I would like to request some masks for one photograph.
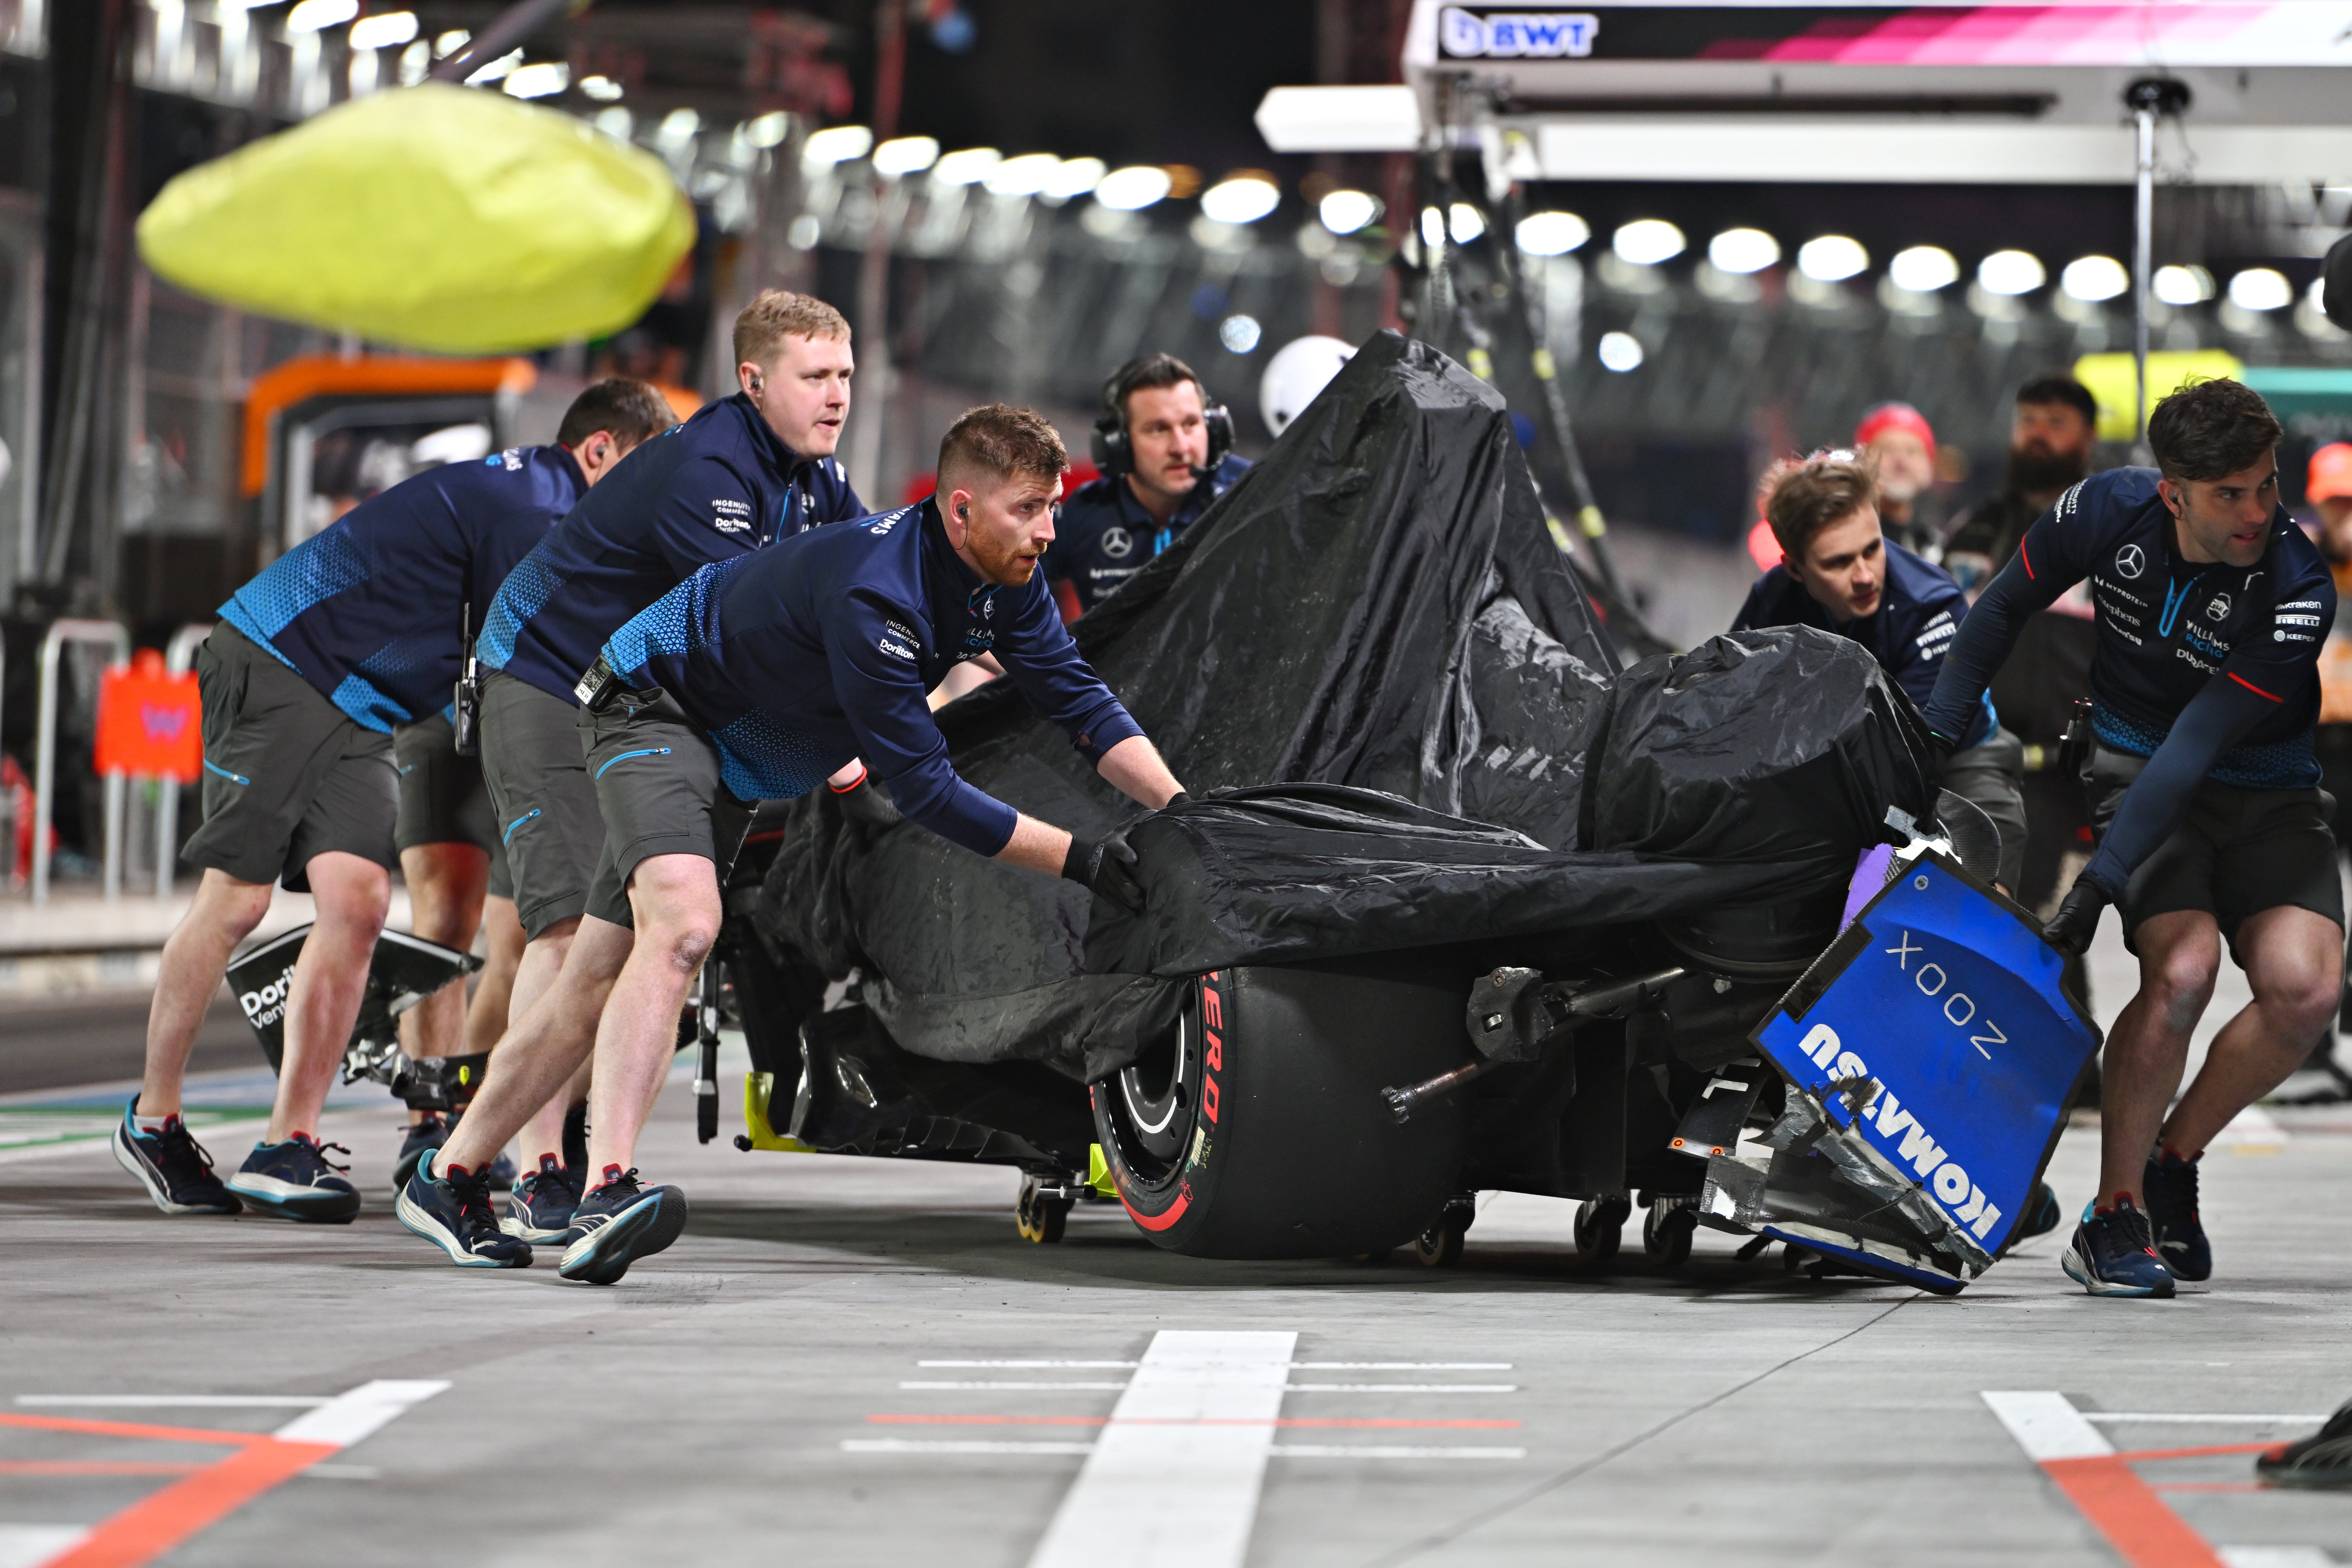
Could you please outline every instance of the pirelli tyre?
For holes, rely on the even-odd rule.
[[[1244,967],[1214,972],[1192,982],[1176,1028],[1128,1068],[1090,1087],[1097,1134],[1121,1199],[1135,1223],[1158,1246],[1190,1256],[1239,1259],[1363,1255],[1408,1244],[1437,1222],[1458,1190],[1467,1121],[1458,1097],[1423,1103],[1403,1125],[1393,1120],[1381,1090],[1426,1080],[1469,1059],[1461,1020],[1465,983],[1422,973],[1395,958],[1314,967]]]

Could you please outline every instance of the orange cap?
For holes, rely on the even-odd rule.
[[[2305,500],[2315,503],[2324,500],[2352,496],[2352,443],[2337,442],[2319,447],[2311,458],[2305,491]]]

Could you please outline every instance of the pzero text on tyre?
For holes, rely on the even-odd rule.
[[[1097,1133],[1129,1216],[1159,1246],[1192,1256],[1232,1258],[1326,1257],[1380,1252],[1411,1242],[1435,1221],[1458,1186],[1466,1119],[1458,1097],[1426,1102],[1400,1126],[1381,1097],[1381,1089],[1423,1081],[1464,1063],[1460,985],[1391,958],[1311,967],[1246,967],[1214,972],[1192,982],[1176,1030],[1128,1068],[1091,1086]]]

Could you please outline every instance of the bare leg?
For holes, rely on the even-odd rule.
[[[2125,1194],[2144,1208],[2140,1186],[2145,1165],[2184,1067],[2192,1032],[2209,1000],[2220,963],[2221,938],[2214,918],[2200,911],[2176,911],[2149,918],[2133,932],[2141,963],[2141,988],[2118,1017],[2105,1045],[2102,1085],[2102,1172],[2096,1200],[2104,1205]]]
[[[631,1168],[635,1140],[667,1078],[676,1046],[677,1019],[690,986],[715,940],[722,915],[715,868],[710,859],[690,854],[656,856],[640,863],[630,877],[629,894],[638,939],[614,987],[597,1034],[589,1127],[592,1187],[608,1167]]]
[[[287,1008],[286,1049],[268,1134],[269,1142],[282,1142],[297,1131],[314,1132],[350,1038],[364,993],[374,944],[383,926],[389,902],[389,873],[384,868],[356,855],[333,850],[312,857],[305,869],[317,906],[317,919],[296,963]]]
[[[139,1099],[139,1112],[149,1117],[179,1114],[184,1070],[197,1035],[236,947],[253,932],[267,914],[272,897],[271,885],[245,882],[209,867],[204,871],[193,903],[164,944],[147,1031],[144,1075]]]
[[[514,1010],[516,982],[526,943],[512,899],[487,896],[481,921],[488,935],[488,953],[484,968],[478,973],[465,1019],[465,1053],[478,1054],[489,1051],[504,1033]]]
[[[472,844],[451,842],[414,846],[401,852],[402,871],[411,899],[413,933],[422,939],[461,951],[469,950],[481,920],[488,874],[488,855]],[[465,984],[462,976],[409,1010],[398,1022],[402,1048],[412,1058],[458,1055],[466,1021]]]
[[[632,935],[626,929],[585,916],[551,985],[520,1014],[494,1050],[484,1086],[445,1146],[444,1161],[476,1171],[488,1164],[535,1113],[558,1095],[593,1047],[600,1015],[630,952]],[[524,974],[531,968],[527,953]]]
[[[2186,1158],[2200,1153],[2234,1116],[2281,1083],[2309,1054],[2309,1043],[2329,1026],[2336,1011],[2341,979],[2343,934],[2333,921],[2300,907],[2280,906],[2249,916],[2239,931],[2238,950],[2246,965],[2253,999],[2219,1032],[2199,1073],[2163,1126],[2160,1140]]]
[[[520,1018],[556,980],[563,966],[583,917],[573,917],[551,926],[526,946],[514,984],[511,1016]],[[541,1156],[552,1152],[562,1159],[563,1121],[570,1108],[585,1100],[589,1068],[584,1059],[561,1091],[542,1103],[530,1116],[518,1137],[521,1166],[526,1173],[536,1168]]]

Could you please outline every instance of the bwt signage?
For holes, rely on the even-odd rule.
[[[1442,54],[1452,58],[1544,58],[1590,57],[1599,28],[1599,19],[1591,13],[1556,11],[1488,11],[1450,5],[1439,13],[1439,37]]]

